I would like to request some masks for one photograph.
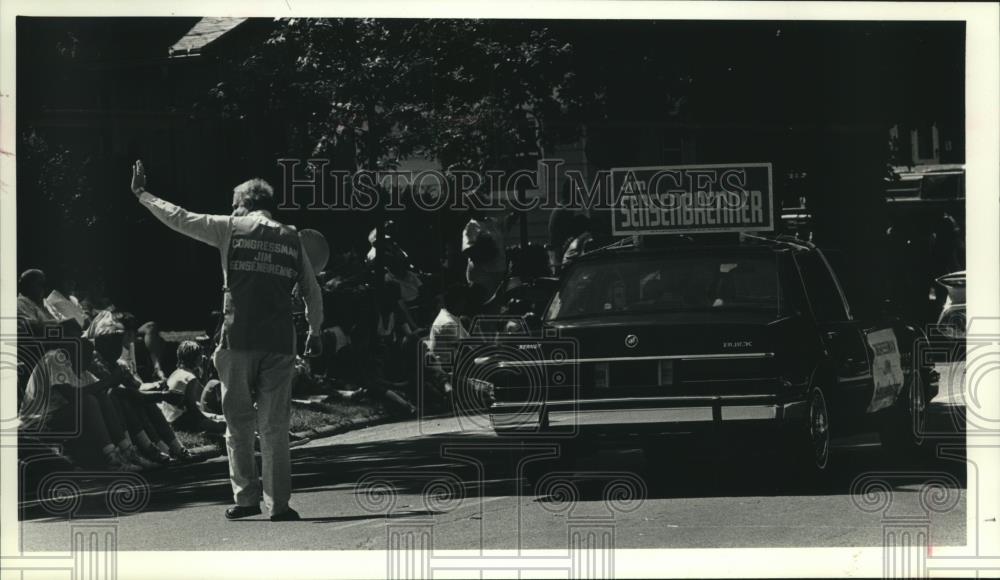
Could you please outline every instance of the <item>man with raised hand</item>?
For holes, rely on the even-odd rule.
[[[272,187],[263,179],[251,179],[234,188],[231,216],[191,213],[146,191],[145,171],[140,160],[133,167],[131,188],[143,206],[168,227],[220,250],[223,273],[223,322],[220,340],[213,359],[222,383],[222,406],[227,425],[226,437],[230,476],[236,505],[226,510],[226,519],[236,519],[260,514],[261,486],[254,458],[255,427],[260,434],[262,459],[263,499],[272,521],[295,521],[300,516],[288,506],[291,490],[289,435],[290,401],[296,351],[291,295],[297,283],[305,300],[309,326],[305,356],[318,356],[323,312],[320,288],[296,230],[273,219],[274,199]]]

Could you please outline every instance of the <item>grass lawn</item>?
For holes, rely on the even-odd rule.
[[[319,404],[308,407],[301,406],[293,403],[290,418],[290,431],[297,433],[329,425],[334,425],[362,418],[373,418],[385,415],[385,409],[378,403],[365,401],[361,402],[339,402]],[[200,433],[177,432],[178,438],[185,447],[191,448],[217,444],[213,440]],[[178,343],[185,340],[194,340],[205,332],[194,330],[177,330],[175,331],[161,331],[162,336],[165,340]]]
[[[380,404],[367,402],[355,403],[336,402],[323,404],[310,407],[303,407],[293,403],[290,419],[290,430],[295,433],[330,425],[334,425],[358,419],[379,417],[385,415],[384,410]],[[179,432],[177,434],[178,438],[185,447],[192,448],[215,444],[211,439],[200,433]]]

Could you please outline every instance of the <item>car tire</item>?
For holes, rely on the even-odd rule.
[[[923,449],[923,434],[926,430],[928,404],[924,390],[919,382],[912,382],[905,397],[893,408],[888,411],[888,415],[882,423],[879,430],[880,437],[883,449],[892,459],[906,460],[916,458]]]
[[[830,471],[831,467],[832,435],[831,429],[830,410],[826,395],[819,386],[812,388],[807,399],[807,408],[805,423],[794,429],[787,438],[785,463],[789,470],[803,480],[810,481]]]

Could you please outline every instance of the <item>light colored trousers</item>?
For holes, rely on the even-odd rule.
[[[254,446],[255,430],[259,431],[261,445],[264,504],[272,516],[287,511],[291,490],[289,435],[290,399],[294,372],[294,355],[257,351],[217,349],[212,357],[222,384],[222,406],[227,425],[226,437],[230,477],[236,504],[240,506],[260,505],[261,497],[261,484],[256,467]]]

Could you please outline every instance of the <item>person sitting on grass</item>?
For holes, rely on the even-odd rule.
[[[455,364],[460,341],[470,336],[463,323],[461,317],[469,312],[469,305],[474,293],[473,287],[466,284],[456,284],[449,287],[442,296],[442,307],[433,322],[426,343],[427,352],[425,383],[423,387],[425,397],[440,405],[448,406],[453,392],[452,379],[452,370]]]
[[[159,403],[160,410],[175,431],[200,432],[219,435],[225,433],[227,427],[223,416],[207,412],[201,405],[201,401],[204,389],[201,379],[204,368],[204,355],[198,343],[189,340],[181,342],[177,349],[177,368],[171,373],[166,382],[166,391],[181,395],[184,399],[178,403],[167,401]]]
[[[183,446],[157,406],[161,402],[167,401],[181,403],[183,396],[165,391],[154,383],[144,385],[122,359],[122,347],[125,335],[125,328],[116,318],[95,322],[96,327],[92,327],[96,354],[92,363],[92,372],[99,377],[120,372],[120,381],[108,392],[121,420],[132,438],[148,458],[158,461],[188,462],[194,459],[188,450]]]
[[[78,337],[82,328],[74,319],[58,320],[50,313],[45,304],[45,297],[48,290],[48,285],[45,273],[38,269],[30,269],[23,272],[19,277],[17,287],[17,317],[19,324],[34,337],[49,337],[52,333],[61,334],[67,336],[74,335]]]
[[[51,291],[44,300],[45,307],[54,318],[60,321],[73,318],[83,330],[88,327],[89,321],[75,294],[76,283],[69,275],[61,274],[53,281]]]
[[[135,342],[136,372],[143,381],[151,381],[166,380],[172,372],[176,363],[173,359],[173,352],[176,348],[176,343],[172,343],[164,339],[157,323],[150,321],[137,328],[137,336],[139,340]]]
[[[44,297],[47,286],[45,273],[37,269],[29,269],[21,273],[18,279],[17,289],[16,310],[19,336],[23,347],[18,349],[17,360],[17,399],[19,406],[24,397],[28,379],[34,368],[37,355],[33,356],[28,353],[31,347],[23,346],[32,339],[45,340],[50,334],[70,336],[74,334],[79,337],[79,328],[74,321],[59,323],[44,306]],[[68,324],[77,328],[64,329],[60,327]]]
[[[34,367],[28,381],[25,396],[19,410],[19,430],[42,438],[55,440],[65,445],[69,458],[85,466],[125,472],[139,472],[150,465],[134,457],[134,447],[115,416],[108,412],[109,406],[98,400],[123,379],[122,370],[114,370],[101,379],[87,370],[87,361],[94,356],[94,345],[88,340],[76,341],[79,346],[78,350],[61,345],[47,350]]]

